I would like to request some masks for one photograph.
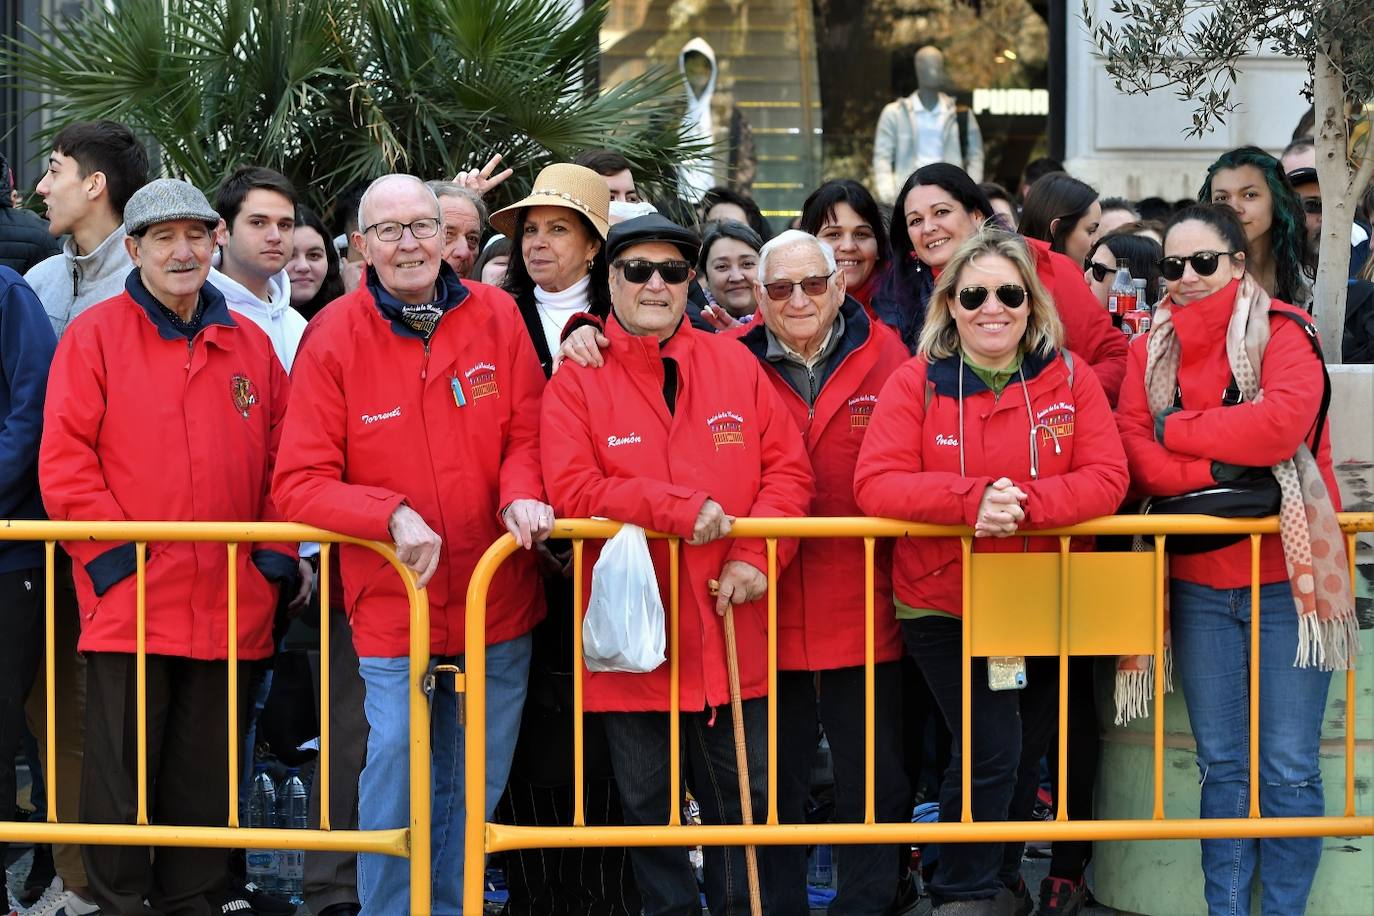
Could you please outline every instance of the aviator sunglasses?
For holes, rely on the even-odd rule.
[[[958,290],[958,300],[962,308],[968,311],[974,311],[982,307],[986,301],[990,290],[984,286],[969,286]],[[995,288],[994,293],[1003,306],[1014,309],[1022,306],[1026,300],[1026,289],[1018,284],[1004,284]]]
[[[1215,273],[1220,258],[1233,256],[1236,252],[1199,251],[1190,256],[1169,256],[1158,261],[1157,266],[1165,279],[1172,282],[1180,280],[1183,275],[1185,262],[1190,264],[1198,276],[1210,276]]]
[[[671,285],[683,283],[688,279],[691,265],[683,260],[673,260],[657,262],[642,259],[618,260],[614,266],[621,270],[626,281],[637,284],[647,283],[656,271],[665,283]]]
[[[770,299],[776,301],[783,301],[790,298],[794,287],[800,286],[803,293],[809,296],[815,296],[824,293],[828,287],[830,279],[834,274],[834,270],[828,275],[807,277],[799,281],[777,280],[763,285]]]

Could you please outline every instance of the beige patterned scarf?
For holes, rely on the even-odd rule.
[[[1272,469],[1281,489],[1280,532],[1289,582],[1299,620],[1299,635],[1295,666],[1337,670],[1348,670],[1359,650],[1358,631],[1349,577],[1346,547],[1330,495],[1311,449],[1303,442],[1292,459],[1279,462]],[[1227,356],[1236,384],[1246,401],[1258,401],[1263,395],[1258,371],[1270,336],[1269,295],[1247,274],[1240,283],[1226,335]],[[1156,312],[1147,344],[1145,386],[1150,413],[1156,416],[1174,403],[1180,359],[1180,349],[1166,302]],[[1126,656],[1119,660],[1115,695],[1118,725],[1147,714],[1154,688],[1152,656]],[[1166,605],[1166,689],[1173,689],[1169,679],[1168,610]]]

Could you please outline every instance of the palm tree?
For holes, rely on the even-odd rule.
[[[608,6],[599,0],[574,17],[559,0],[116,0],[113,10],[100,4],[78,19],[51,21],[0,48],[0,63],[12,84],[44,94],[48,136],[72,121],[108,118],[126,123],[157,146],[163,170],[208,190],[239,164],[273,167],[293,179],[306,201],[322,210],[339,190],[389,171],[405,171],[428,178],[453,175],[499,151],[518,174],[494,195],[509,199],[549,161],[568,160],[584,147],[613,146],[631,161],[638,181],[653,190],[671,190],[675,163],[701,152],[683,139],[674,100],[679,91],[677,76],[659,70],[602,91],[596,87],[600,29]]]

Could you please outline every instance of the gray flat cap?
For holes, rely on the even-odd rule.
[[[131,195],[125,207],[125,230],[128,235],[136,235],[157,223],[186,219],[204,222],[212,226],[217,225],[220,218],[201,191],[183,180],[163,178],[151,181]]]

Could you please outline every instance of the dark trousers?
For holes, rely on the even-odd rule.
[[[25,733],[25,702],[34,680],[44,642],[43,633],[44,582],[42,569],[25,569],[0,574],[0,821],[13,821],[16,810],[16,784],[15,761]],[[0,842],[0,855],[7,845]]]
[[[505,855],[505,869],[509,900],[503,912],[507,916],[638,916],[642,909],[641,898],[635,881],[628,851],[624,847],[552,848],[511,851]],[[567,826],[573,823],[573,786],[540,786],[513,774],[495,813],[499,822],[528,826]],[[584,810],[587,825],[613,825],[625,823],[616,784],[609,778],[586,778]]]
[[[217,826],[227,824],[228,737],[227,732],[228,663],[151,655],[147,656],[147,794],[149,820],[156,824]],[[93,846],[82,847],[90,887],[103,912],[170,916],[219,914],[207,898],[227,891],[228,851],[185,847]],[[95,652],[87,654],[87,716],[81,818],[86,823],[131,824],[136,820],[137,739],[135,655]],[[238,678],[241,734],[247,696],[246,664],[241,664]]]
[[[988,688],[986,659],[975,657],[971,663],[971,810],[974,821],[1026,820],[1030,818],[1039,782],[1040,766],[1053,726],[1057,663],[1055,659],[1027,658],[1027,686],[1021,690],[993,691]],[[902,621],[903,639],[931,689],[952,736],[951,760],[940,791],[940,821],[957,823],[962,815],[962,622],[942,615]],[[1002,885],[1015,886],[1024,844],[943,843],[930,889],[934,903],[991,898]]]
[[[602,714],[614,773],[620,788],[626,825],[665,825],[668,821],[670,774],[668,714],[660,712]],[[700,807],[703,824],[738,824],[742,822],[731,710],[727,704],[712,710],[681,714],[681,744],[691,771],[690,788]],[[697,883],[685,847],[638,847],[629,852],[647,916],[681,916],[701,913]],[[744,848],[708,846],[703,848],[706,898],[712,916],[741,916],[750,912]],[[756,823],[765,819],[767,799],[767,700],[754,698],[743,703],[749,782]],[[769,859],[759,847],[759,863],[764,912],[781,913],[770,901]]]
[[[778,809],[781,823],[805,823],[811,771],[821,728],[830,746],[834,773],[835,823],[863,823],[865,791],[864,666],[818,671],[779,671],[778,676]],[[899,713],[901,690],[900,662],[875,665],[875,817],[878,822],[908,822],[908,787],[901,760]],[[895,895],[903,848],[895,845],[841,845],[834,848],[838,889],[829,911],[833,914],[883,914]],[[780,886],[773,891],[781,913],[804,913],[807,909],[805,846],[761,848],[779,859]]]
[[[332,830],[357,829],[359,777],[365,761],[369,728],[364,709],[364,685],[348,619],[342,608],[330,608],[330,694],[328,701],[330,732],[330,823]],[[303,884],[305,901],[311,912],[317,914],[334,903],[358,905],[357,876],[357,854],[344,852],[306,851]],[[312,780],[310,794],[310,824],[316,828],[320,821],[320,779]],[[317,692],[316,703],[323,706]]]
[[[1068,761],[1068,817],[1073,820],[1088,820],[1094,817],[1094,793],[1099,764],[1101,737],[1098,721],[1094,677],[1095,656],[1074,656],[1069,660],[1067,757]],[[1057,841],[1052,844],[1052,855],[1049,876],[1077,881],[1082,877],[1091,858],[1093,845],[1091,841]],[[1055,722],[1048,755],[1052,787],[1058,793],[1057,706],[1058,682],[1055,686]],[[1056,804],[1065,804],[1065,800],[1056,798]]]

